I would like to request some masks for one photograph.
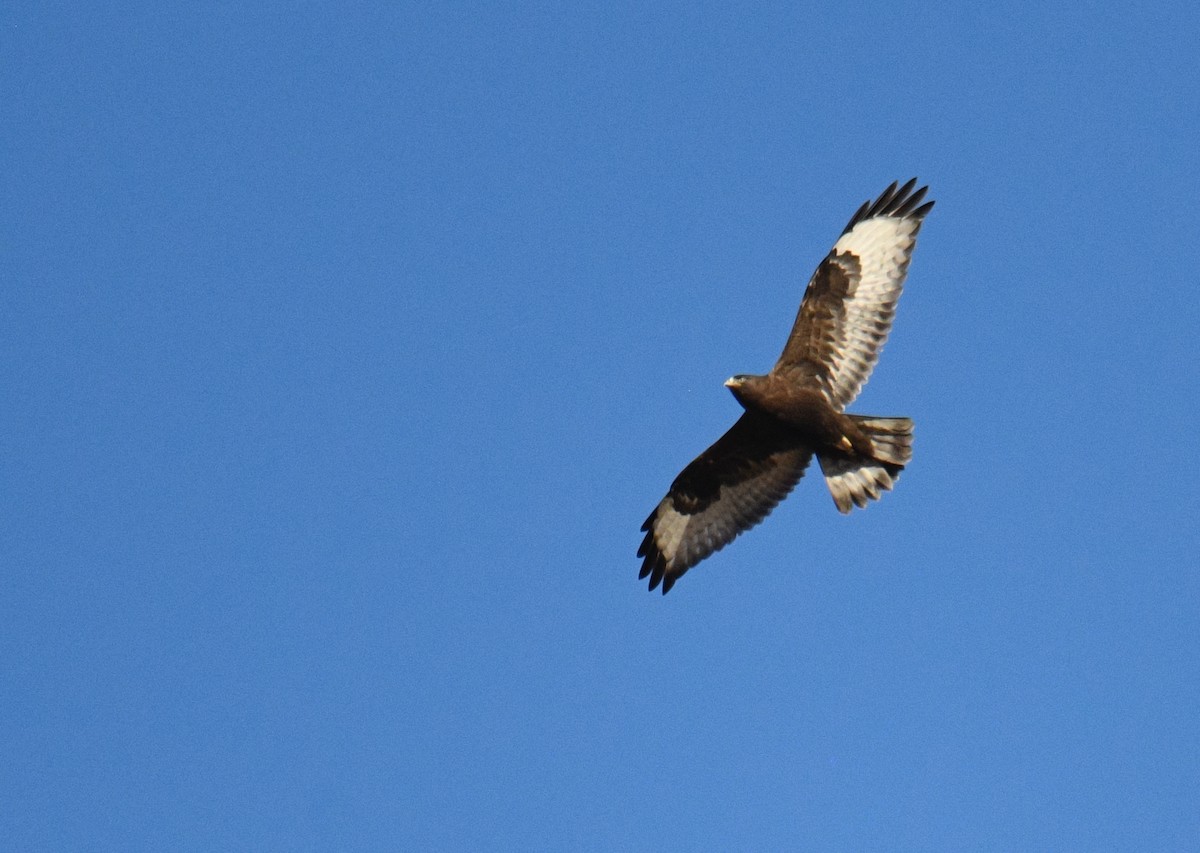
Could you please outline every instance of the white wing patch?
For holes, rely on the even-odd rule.
[[[811,451],[791,450],[772,454],[769,465],[757,475],[733,484],[722,485],[715,499],[700,511],[692,513],[681,512],[675,508],[672,494],[664,497],[644,526],[647,536],[639,555],[646,557],[642,576],[651,575],[651,590],[662,580],[665,593],[681,575],[690,568],[762,521],[792,490],[799,481],[811,458]]]
[[[660,503],[654,529],[656,543],[666,559],[668,570],[684,565],[693,565],[724,546],[739,534],[758,524],[794,487],[798,479],[792,466],[781,465],[753,479],[731,486],[722,486],[716,500],[702,511],[692,514],[683,514],[674,509],[670,495]]]
[[[844,320],[839,331],[838,356],[830,370],[827,390],[834,405],[843,409],[856,397],[872,371],[890,331],[921,221],[917,218],[898,218],[891,216],[878,216],[856,224],[837,241],[832,253],[853,255],[858,262],[859,276],[844,302]]]

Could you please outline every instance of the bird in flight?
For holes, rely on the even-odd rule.
[[[916,178],[901,186],[894,182],[877,199],[862,204],[808,283],[793,327],[778,363],[765,375],[735,375],[724,383],[746,411],[720,439],[684,468],[641,528],[646,534],[637,554],[644,559],[639,577],[666,593],[686,571],[763,520],[797,484],[815,453],[837,509],[845,514],[890,490],[911,456],[913,423],[909,418],[861,416],[843,413],[868,379],[890,330],[920,226],[935,202],[922,203],[929,187],[914,190]]]

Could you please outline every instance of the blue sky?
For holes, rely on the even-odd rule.
[[[848,6],[672,4],[9,4],[0,15],[0,251],[0,478],[8,504],[0,519],[0,834],[14,850],[640,849],[1179,850],[1200,848],[1200,627],[1196,226],[1200,95],[1195,4],[924,5],[863,2]],[[763,525],[689,573],[665,599],[637,580],[639,525],[680,469],[738,416],[725,377],[768,370],[782,347],[806,279],[861,201],[915,174],[939,202],[924,226],[892,338],[854,411],[916,419],[916,456],[893,494],[845,518],[812,472]]]

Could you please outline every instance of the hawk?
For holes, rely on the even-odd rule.
[[[724,383],[746,411],[720,439],[684,468],[641,528],[646,534],[637,554],[644,559],[639,576],[666,594],[686,571],[763,520],[795,487],[815,454],[837,509],[845,514],[890,490],[911,457],[913,422],[908,418],[852,415],[844,412],[868,379],[890,330],[918,233],[934,202],[923,202],[928,186],[915,191],[916,178],[901,186],[894,182],[878,198],[861,205],[808,283],[793,327],[778,363],[765,375],[735,375]]]

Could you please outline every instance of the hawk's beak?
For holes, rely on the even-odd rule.
[[[737,387],[742,384],[740,380],[736,377],[731,377],[724,382],[724,386],[730,388]]]

